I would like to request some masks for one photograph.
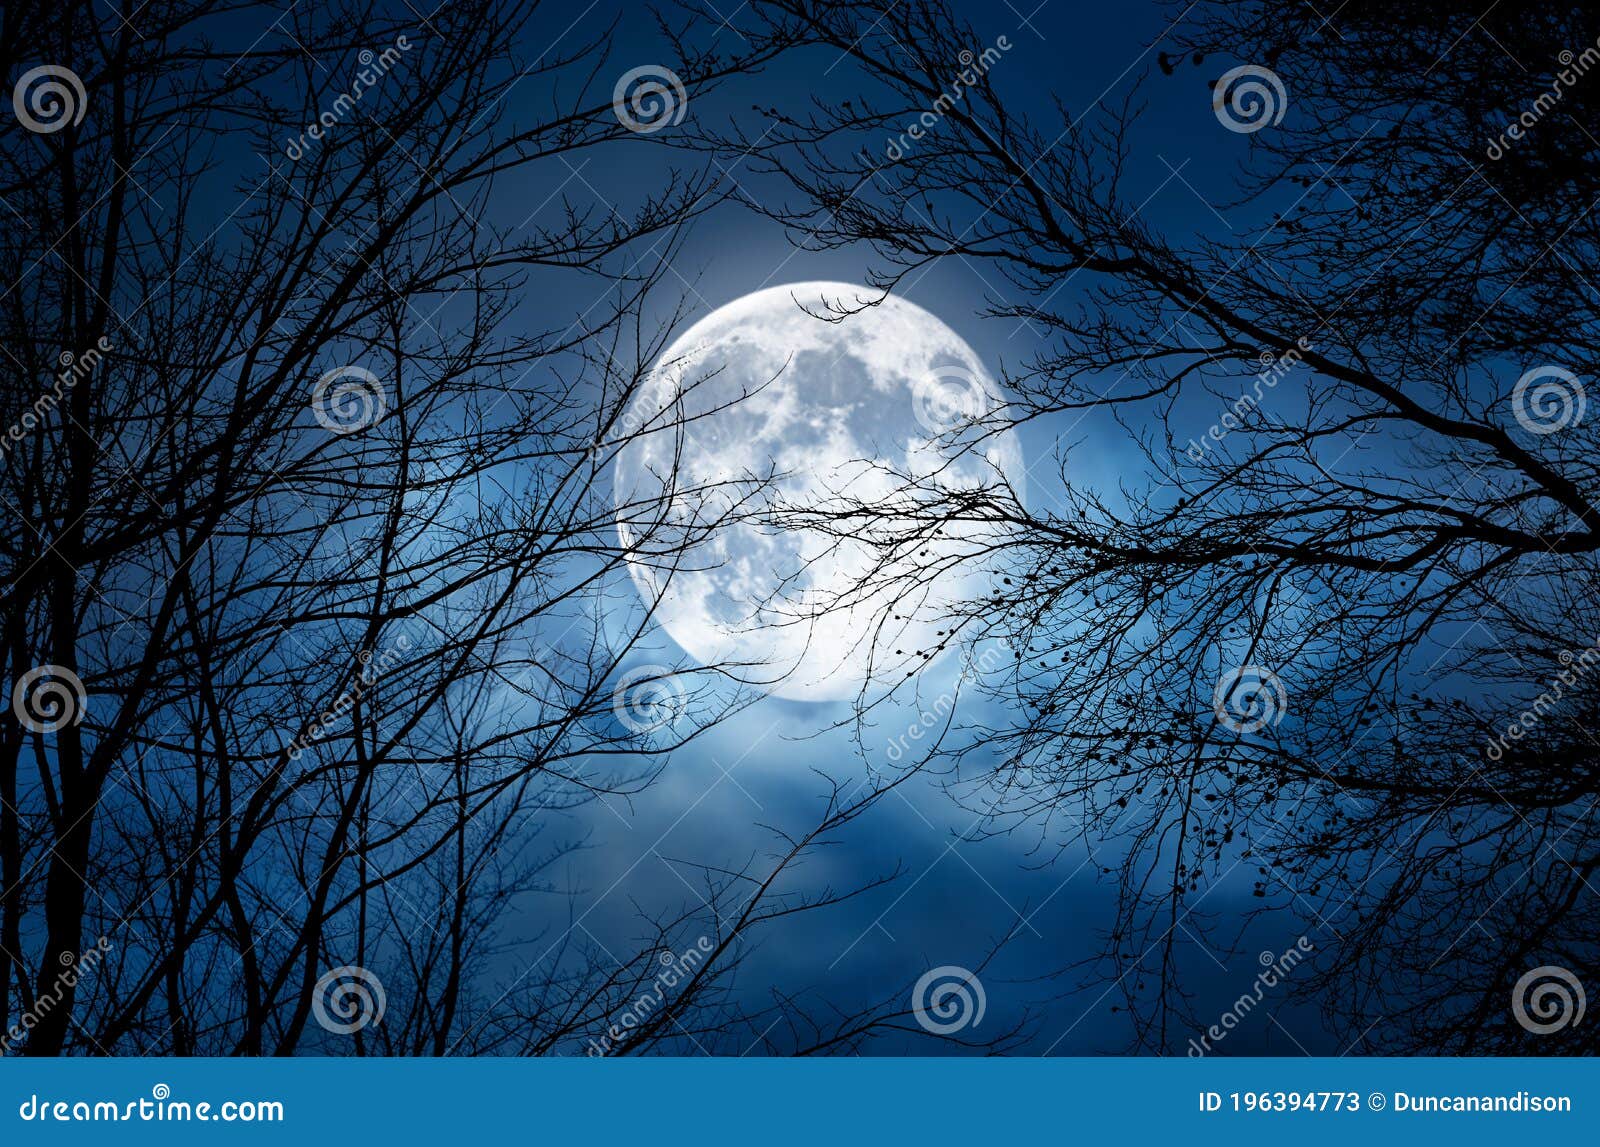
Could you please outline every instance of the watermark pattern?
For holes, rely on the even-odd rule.
[[[626,129],[638,134],[651,134],[681,123],[686,115],[688,98],[685,86],[677,74],[666,66],[651,64],[633,68],[619,77],[613,89],[612,106],[617,119]]]
[[[1238,733],[1256,733],[1283,720],[1283,715],[1288,709],[1288,697],[1281,678],[1271,670],[1257,665],[1239,665],[1223,674],[1211,693],[1211,710],[1222,727]]]
[[[295,139],[285,145],[284,154],[291,162],[298,161],[315,142],[322,140],[329,130],[348,117],[365,93],[375,86],[398,62],[402,53],[408,52],[412,46],[405,34],[399,34],[392,45],[375,54],[371,49],[361,49],[357,58],[361,66],[348,90],[339,94],[328,108]]]
[[[62,352],[58,360],[61,370],[57,373],[51,391],[38,397],[0,439],[0,456],[44,422],[46,416],[59,405],[66,393],[76,387],[79,382],[93,373],[105,354],[113,349],[107,337],[102,335],[89,349],[79,354],[68,351]]]
[[[1508,742],[1519,741],[1544,720],[1548,714],[1600,661],[1600,638],[1595,643],[1577,653],[1564,649],[1557,658],[1565,668],[1551,679],[1547,687],[1498,737],[1492,738],[1486,752],[1489,760],[1500,761],[1509,747]]]
[[[354,364],[327,371],[314,383],[311,399],[312,413],[319,425],[335,434],[346,435],[366,429],[381,419],[386,407],[386,394],[383,384],[372,372]]]
[[[362,650],[356,657],[361,667],[354,685],[340,694],[289,747],[288,756],[290,760],[299,760],[307,748],[321,739],[333,725],[352,709],[371,688],[410,648],[410,640],[401,634],[392,645],[380,651]]]
[[[613,709],[620,723],[635,733],[649,733],[676,723],[687,710],[687,697],[681,680],[670,667],[652,664],[639,666],[622,675],[613,692]]]
[[[656,418],[672,406],[678,395],[671,364],[664,367],[658,364],[640,382],[635,393],[630,394],[608,431],[599,436],[588,449],[588,457],[591,464],[597,463],[600,453],[609,448],[622,446],[647,429]]]
[[[1313,349],[1310,341],[1303,337],[1281,357],[1270,351],[1263,351],[1257,360],[1262,369],[1258,372],[1251,392],[1244,393],[1227,408],[1216,423],[1199,439],[1191,438],[1184,454],[1191,462],[1200,463],[1215,444],[1219,444],[1228,434],[1242,427],[1246,418],[1260,407],[1264,392],[1273,388],[1303,361],[1304,355]]]
[[[991,396],[981,380],[973,371],[962,365],[950,364],[937,367],[915,380],[911,386],[913,413],[918,424],[933,434],[942,434],[968,427],[985,417],[991,410]]]
[[[77,956],[70,952],[61,953],[60,959],[63,969],[56,978],[50,990],[38,995],[30,1008],[25,1011],[0,1039],[0,1055],[10,1054],[18,1043],[47,1015],[62,1004],[68,990],[76,987],[84,975],[94,971],[113,946],[107,936],[100,936],[94,947]]]
[[[1242,134],[1250,134],[1281,122],[1287,110],[1287,93],[1280,77],[1271,69],[1257,65],[1242,65],[1225,72],[1216,82],[1213,89],[1213,110],[1219,122],[1230,131]]]
[[[352,964],[329,969],[313,985],[312,1010],[317,1023],[330,1033],[348,1035],[381,1023],[386,1009],[386,995],[380,979],[367,969]]]
[[[1253,980],[1253,989],[1241,994],[1214,1024],[1210,1025],[1198,1040],[1190,1039],[1187,1054],[1190,1058],[1203,1057],[1215,1049],[1213,1045],[1221,1042],[1264,1000],[1266,992],[1274,988],[1291,972],[1316,950],[1307,936],[1301,936],[1293,946],[1278,954],[1268,951],[1261,952],[1258,961],[1262,969]]]
[[[25,128],[38,134],[51,134],[82,122],[87,110],[87,94],[82,80],[72,69],[57,65],[40,65],[22,74],[13,91],[12,103],[15,115]]]
[[[898,162],[911,147],[947,116],[957,101],[963,99],[968,91],[975,87],[1001,57],[1013,47],[1007,36],[1000,35],[994,44],[976,55],[971,50],[963,50],[958,57],[960,68],[948,89],[941,92],[929,109],[925,111],[885,148],[885,155],[892,162]]]
[[[976,973],[958,966],[947,965],[931,969],[919,978],[912,990],[912,1006],[915,1019],[923,1029],[934,1035],[950,1035],[980,1024],[986,1010],[986,993]]]
[[[1281,722],[1287,708],[1287,695],[1281,679],[1274,673],[1258,665],[1245,665],[1228,671],[1218,680],[1213,693],[1212,706],[1217,722],[1235,733],[1250,734]]]
[[[72,669],[53,664],[46,664],[29,670],[18,679],[12,693],[12,709],[18,720],[27,728],[36,733],[54,733],[67,726],[81,724],[86,710],[86,691],[82,681]]]
[[[1564,98],[1566,93],[1600,61],[1600,38],[1596,44],[1585,48],[1576,57],[1571,50],[1563,50],[1558,57],[1561,68],[1552,81],[1549,90],[1540,94],[1487,148],[1486,157],[1491,161],[1502,159],[1513,142],[1518,141],[1548,115]]]
[[[1582,381],[1569,371],[1559,367],[1547,365],[1533,369],[1522,375],[1513,389],[1511,400],[1513,415],[1522,428],[1535,435],[1544,436],[1566,429],[1580,422],[1586,410],[1586,393]]]
[[[924,735],[943,722],[954,706],[957,698],[954,690],[946,690],[921,711],[917,719],[906,726],[906,730],[889,743],[886,754],[891,764],[900,761],[913,745],[921,741]],[[1015,656],[1009,643],[1000,642],[985,650],[962,676],[984,675],[994,670],[1001,661],[1009,661]]]
[[[667,992],[692,976],[716,947],[709,937],[702,936],[695,945],[678,954],[668,951],[662,952],[659,959],[662,970],[648,989],[630,1004],[598,1039],[589,1039],[585,1054],[592,1057],[604,1057],[626,1037],[627,1033],[635,1029],[666,1002]]]
[[[1569,1026],[1576,1027],[1582,1020],[1586,1005],[1584,989],[1577,976],[1564,967],[1546,965],[1532,969],[1519,978],[1512,990],[1511,1007],[1513,1015],[1519,1025],[1531,1034],[1538,1035],[1552,1034]]]

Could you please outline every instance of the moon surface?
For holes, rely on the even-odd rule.
[[[618,526],[634,582],[665,632],[693,658],[785,698],[822,701],[858,696],[869,685],[900,681],[934,661],[950,642],[950,610],[993,593],[979,550],[995,536],[989,524],[946,526],[940,534],[885,549],[884,538],[910,536],[916,508],[960,491],[994,487],[1006,479],[1019,498],[1023,459],[1013,431],[976,422],[1002,409],[1004,396],[967,342],[927,310],[892,296],[842,319],[824,318],[824,299],[852,308],[878,294],[846,283],[810,282],[757,291],[722,307],[686,330],[661,356],[620,420],[623,438],[614,474]],[[888,510],[867,529],[862,518],[835,517],[836,529],[816,529],[819,513],[866,505]]]

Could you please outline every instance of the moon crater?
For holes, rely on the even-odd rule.
[[[985,419],[1003,410],[1004,396],[967,343],[929,311],[894,296],[836,321],[822,318],[825,299],[848,304],[874,297],[866,288],[815,281],[758,291],[720,308],[685,331],[659,359],[622,421],[635,429],[616,456],[615,485],[618,525],[634,582],[671,638],[702,665],[733,665],[737,676],[782,697],[820,701],[854,697],[875,682],[892,684],[931,662],[949,644],[951,610],[993,592],[980,551],[996,539],[992,524],[946,525],[932,536],[920,511],[956,491],[1009,485],[1020,497],[1021,455],[1014,432]]]

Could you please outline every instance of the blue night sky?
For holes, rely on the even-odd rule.
[[[14,698],[4,864],[18,871],[0,974],[12,1020],[99,934],[118,954],[30,1038],[47,1054],[585,1054],[670,949],[735,932],[717,972],[615,1049],[627,1054],[855,1049],[852,1033],[746,1031],[752,1019],[866,1017],[865,1054],[1183,1055],[1211,1019],[1236,1021],[1208,1055],[1527,1049],[1537,1030],[1506,996],[1520,976],[1592,961],[1592,718],[1600,709],[1593,420],[1580,424],[1593,287],[1544,257],[1545,230],[1580,227],[1561,262],[1594,263],[1589,145],[1548,130],[1447,209],[1440,199],[1536,83],[1490,85],[1504,49],[1543,53],[1585,16],[1493,17],[1469,40],[1449,6],[1353,7],[1337,43],[1295,6],[1006,0],[909,0],[856,41],[912,60],[899,78],[833,47],[879,11],[876,0],[817,5],[768,51],[761,31],[789,1],[679,0],[663,8],[507,3],[505,23],[393,4],[188,11],[140,44],[139,87],[123,85],[92,5],[62,17],[46,57],[85,81],[86,119],[43,133],[12,117],[6,207],[43,221],[8,233],[18,371],[0,489],[13,505],[5,615]],[[845,557],[816,587],[920,612],[902,558],[989,545],[955,608],[881,631],[834,607],[824,655],[894,630],[907,656],[848,701],[765,694],[683,635],[683,619],[755,611],[766,574],[830,527]],[[626,425],[668,387],[660,353],[703,319],[760,291],[823,282],[858,285],[860,306],[825,344],[772,316],[720,337],[718,373],[746,387],[786,354],[805,366],[711,427],[681,391],[677,427]],[[824,530],[791,535],[742,505],[711,543],[674,553],[706,503],[785,466],[824,491],[849,466],[902,473],[925,510],[823,506]],[[1011,401],[997,418],[930,427],[917,391],[964,343]],[[928,1024],[911,987],[934,969],[978,970],[985,1014],[951,1040]],[[833,808],[879,794],[784,871],[766,904],[797,908],[746,932],[728,928],[750,888]],[[1291,81],[1270,133],[1229,126],[1212,88],[1235,71]],[[320,990],[351,969],[388,982],[390,1017],[374,1031],[326,1023]],[[1444,61],[1437,93],[1362,96],[1347,79],[1391,50]],[[614,94],[620,76],[687,76],[682,120],[640,132]],[[640,729],[618,700],[628,675],[662,668],[692,683],[668,726]],[[942,121],[923,100],[969,39],[991,88]],[[1575,383],[1575,416],[1539,425],[1520,404],[1530,377]],[[1483,746],[1576,657],[1586,677],[1492,751]],[[40,729],[14,699],[31,680],[73,699],[79,721]],[[102,325],[116,343],[91,385],[49,386]],[[343,93],[403,25],[417,36],[358,102]],[[1015,437],[930,464],[933,443],[1002,424]],[[339,426],[325,386],[355,378],[369,410]],[[1184,444],[1242,408],[1236,436],[1200,462]],[[1249,669],[1263,721],[1229,721],[1226,701]],[[651,563],[692,588],[651,618]],[[133,110],[144,168],[124,187],[119,133]],[[1258,993],[1263,970],[1298,947],[1309,965]],[[1236,404],[1271,369],[1296,372],[1266,403]],[[869,297],[884,282],[946,331]],[[94,201],[81,250],[67,243],[79,197]],[[1011,490],[980,476],[1021,451]],[[80,289],[106,261],[104,315]],[[1346,166],[1336,148],[1361,131],[1377,142]],[[1592,1026],[1545,1046],[1591,1047]]]
[[[1028,1051],[1059,1054],[1110,1054],[1127,1048],[1132,1030],[1106,965],[1074,968],[1101,951],[1116,891],[1071,824],[1026,818],[1004,822],[1002,834],[976,840],[978,792],[945,790],[947,777],[924,773],[890,795],[801,870],[805,881],[842,887],[900,867],[900,878],[870,895],[768,931],[738,978],[739,990],[760,1006],[774,987],[849,1004],[893,992],[930,966],[974,966],[1009,929],[1018,933],[984,976],[993,1028],[1032,1012]],[[638,796],[607,798],[571,812],[571,833],[588,847],[565,860],[550,897],[525,907],[532,942],[517,945],[517,958],[547,953],[573,919],[601,945],[624,945],[639,934],[638,914],[697,904],[698,864],[737,867],[772,855],[775,828],[801,832],[819,814],[827,789],[818,772],[852,789],[865,770],[847,703],[809,704],[768,697],[661,761],[660,779]],[[1012,46],[990,74],[1003,95],[1046,114],[1051,99],[1072,110],[1136,96],[1148,106],[1124,188],[1151,226],[1174,237],[1224,232],[1248,138],[1221,130],[1209,104],[1210,68],[1186,68],[1164,77],[1155,63],[1172,12],[1152,4],[1101,5],[1054,0],[1029,13],[1006,4],[958,4],[986,43],[1004,35]],[[690,321],[753,290],[807,280],[863,282],[875,264],[870,250],[811,251],[794,235],[732,201],[699,220],[674,262],[670,285],[685,289]],[[1016,320],[984,318],[985,304],[1006,299],[1006,284],[990,268],[951,258],[909,275],[898,290],[961,333],[997,377],[1038,351],[1038,333]],[[1115,492],[1123,466],[1144,461],[1122,451],[1110,419],[1095,412],[1031,424],[1022,431],[1031,503],[1051,499],[1061,459],[1073,481]],[[1257,951],[1282,951],[1303,934],[1319,935],[1289,908],[1248,926],[1231,961],[1185,936],[1176,951],[1197,1015],[1219,1014],[1254,981]],[[832,53],[813,51],[782,60],[754,81],[735,81],[690,107],[692,121],[761,121],[750,105],[803,104],[817,85],[856,83]],[[694,168],[702,157],[673,151],[666,136],[626,141],[575,170],[560,194],[578,205],[597,201],[626,214],[643,188],[672,165]],[[1315,1013],[1270,995],[1221,1050],[1227,1055],[1337,1052]],[[1246,864],[1210,888],[1195,910],[1233,932],[1252,901],[1253,868]],[[611,59],[614,70],[652,61],[667,49],[635,8],[620,20]],[[864,737],[874,766],[882,769],[889,740],[918,719],[916,703],[877,710]],[[759,174],[736,167],[723,175],[745,199],[792,194]],[[957,711],[957,721],[1005,722],[1007,713],[968,694]],[[956,676],[956,658],[946,658],[919,683],[923,698],[938,696]],[[570,35],[598,34],[615,15],[602,3],[576,18]],[[658,628],[641,661],[671,659],[678,651]],[[883,1038],[871,1051],[940,1050],[924,1041]],[[576,299],[539,299],[559,317]],[[542,200],[550,189],[529,186],[526,197]]]
[[[1449,1056],[1591,1055],[1600,835],[1600,288],[1600,39],[1585,6],[1260,0],[590,0],[30,1],[1,13],[0,490],[0,1057]]]

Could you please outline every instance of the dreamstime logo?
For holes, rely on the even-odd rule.
[[[379,651],[364,648],[356,655],[360,668],[353,682],[324,710],[313,721],[289,746],[288,758],[298,761],[309,746],[317,742],[367,694],[378,680],[404,660],[404,654],[411,649],[410,639],[400,634],[391,646]]]
[[[226,1100],[219,1103],[172,1098],[173,1090],[167,1083],[156,1083],[148,1096],[126,1100],[99,1098],[93,1100],[55,1101],[32,1094],[19,1105],[18,1115],[24,1122],[99,1123],[279,1122],[285,1121],[284,1103],[274,1100]]]
[[[401,53],[408,52],[412,46],[406,35],[400,34],[393,45],[375,54],[371,49],[362,49],[357,56],[360,69],[355,76],[348,91],[341,92],[299,136],[285,146],[285,155],[291,161],[297,161],[318,141],[322,140],[331,129],[348,116],[367,91],[373,88],[382,77],[398,63]]]
[[[1573,373],[1556,366],[1542,366],[1526,372],[1515,385],[1511,398],[1513,413],[1517,422],[1530,433],[1541,436],[1561,431],[1582,421],[1586,406],[1586,397],[1584,385]]]
[[[37,994],[31,1007],[23,1012],[0,1040],[0,1054],[10,1054],[42,1020],[47,1014],[63,1004],[68,991],[76,987],[84,977],[97,969],[113,946],[108,937],[102,935],[93,947],[78,955],[69,950],[58,953],[57,961],[62,967],[49,990]]]
[[[1538,696],[1530,701],[1520,715],[1506,726],[1500,735],[1491,739],[1486,754],[1490,760],[1500,762],[1511,747],[1511,743],[1520,741],[1541,723],[1548,715],[1600,662],[1600,638],[1588,647],[1576,653],[1571,650],[1562,650],[1557,658],[1562,667]]]
[[[52,134],[68,126],[80,124],[86,112],[86,90],[80,77],[71,69],[55,65],[42,65],[25,72],[19,79],[14,89],[12,101],[15,114],[24,127],[38,134]]]
[[[337,1034],[351,1034],[381,1022],[386,1009],[386,996],[380,980],[375,974],[359,966],[348,965],[330,969],[320,977],[313,988],[312,1010],[318,1024],[328,1031]]]
[[[932,1034],[949,1035],[980,1024],[986,1009],[986,993],[976,973],[958,966],[941,966],[928,971],[916,982],[912,993],[913,1013],[919,1025]]]
[[[1600,39],[1594,46],[1586,46],[1577,56],[1570,50],[1562,50],[1557,57],[1561,66],[1547,91],[1540,94],[1489,146],[1486,153],[1488,159],[1496,161],[1503,157],[1514,141],[1519,141],[1561,102],[1567,92],[1600,61]]]
[[[981,381],[972,371],[961,365],[945,365],[933,369],[916,380],[911,387],[913,413],[918,424],[931,433],[940,434],[972,425],[989,413],[991,403],[989,394]]]
[[[1586,1005],[1586,997],[1581,983],[1573,973],[1559,966],[1547,965],[1531,969],[1519,979],[1512,989],[1511,1008],[1517,1023],[1531,1034],[1540,1035],[1552,1034],[1569,1026],[1576,1027],[1582,1020]]]
[[[1230,670],[1217,682],[1212,699],[1213,712],[1218,722],[1233,732],[1244,734],[1257,732],[1269,725],[1276,725],[1282,720],[1287,704],[1286,692],[1280,677],[1258,665],[1246,665]]]
[[[890,763],[897,763],[909,752],[913,744],[920,742],[925,734],[944,726],[947,718],[957,701],[956,692],[952,689],[942,693],[928,706],[923,709],[916,720],[908,724],[905,731],[889,743],[886,754]],[[1009,642],[1001,640],[984,651],[962,676],[963,680],[992,672],[1002,660],[1014,656]]]
[[[1213,91],[1213,110],[1220,123],[1234,133],[1249,134],[1282,122],[1287,106],[1287,94],[1281,79],[1270,69],[1256,65],[1241,65],[1226,72],[1216,81]]]
[[[614,87],[612,104],[615,115],[621,124],[630,131],[641,134],[650,134],[682,122],[686,114],[688,98],[684,84],[676,73],[662,65],[644,65],[630,70],[621,76]]]
[[[942,91],[932,104],[894,140],[886,146],[885,155],[892,162],[898,162],[908,151],[949,114],[958,100],[964,99],[967,92],[977,86],[990,69],[1012,45],[1007,36],[1000,35],[993,46],[987,47],[978,55],[969,49],[960,52],[957,58],[960,68],[947,90]]]
[[[40,395],[0,437],[0,453],[5,452],[44,422],[51,412],[59,406],[66,394],[85,378],[92,375],[112,346],[107,337],[102,335],[86,350],[79,354],[68,351],[62,351],[57,360],[60,367],[50,392]]]
[[[1260,367],[1252,393],[1246,392],[1225,409],[1218,423],[1214,424],[1199,439],[1191,438],[1185,451],[1186,457],[1193,463],[1202,462],[1214,443],[1219,443],[1230,433],[1246,425],[1246,421],[1261,405],[1266,390],[1275,388],[1279,381],[1300,365],[1313,348],[1309,340],[1303,337],[1297,339],[1295,345],[1280,356],[1269,350],[1262,351],[1257,360]]]
[[[639,435],[661,427],[656,424],[681,397],[678,382],[678,372],[682,364],[698,357],[704,346],[672,363],[652,369],[638,385],[636,389],[631,387],[622,394],[622,409],[616,414],[611,427],[590,446],[587,455],[591,465],[598,465],[602,450],[624,446]]]
[[[12,709],[19,721],[35,733],[53,733],[67,726],[82,723],[86,708],[86,691],[82,681],[72,670],[58,665],[48,664],[29,670],[18,679],[12,694]]]
[[[373,373],[359,366],[350,365],[325,372],[314,384],[311,401],[313,416],[321,426],[333,433],[343,435],[359,432],[376,423],[385,412],[386,398],[382,383]]]
[[[1307,936],[1301,936],[1294,945],[1280,954],[1265,949],[1259,954],[1258,963],[1262,970],[1255,976],[1251,988],[1235,999],[1214,1024],[1210,1025],[1198,1038],[1190,1038],[1187,1055],[1192,1058],[1202,1057],[1217,1049],[1212,1045],[1221,1043],[1265,998],[1267,992],[1276,988],[1297,967],[1316,951],[1315,946]]]
[[[691,981],[717,947],[709,937],[702,936],[693,947],[687,949],[680,955],[667,950],[660,953],[658,962],[661,969],[652,986],[635,999],[599,1037],[589,1039],[585,1054],[592,1057],[606,1056],[627,1038],[627,1034],[645,1023],[666,1003],[669,990],[684,982]]]
[[[619,680],[613,694],[613,708],[619,721],[627,728],[637,733],[648,733],[675,723],[682,717],[687,707],[687,699],[681,682],[670,667],[658,665],[643,665],[628,671]]]

